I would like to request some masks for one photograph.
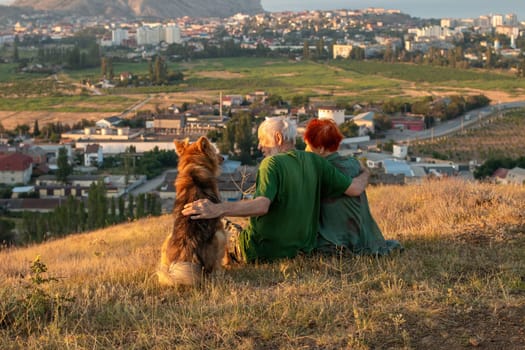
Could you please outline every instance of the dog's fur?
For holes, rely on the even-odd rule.
[[[190,145],[188,139],[181,141],[174,140],[176,151],[179,157],[177,177],[175,181],[176,197],[173,211],[174,219],[174,225],[172,233],[165,239],[161,251],[161,266],[158,272],[159,282],[164,285],[197,285],[201,283],[203,276],[221,267],[221,261],[226,255],[226,238],[220,218],[200,220],[194,220],[181,213],[185,204],[200,199],[208,199],[215,203],[220,201],[217,182],[217,177],[220,172],[220,166],[222,159],[206,137],[201,137],[194,143]]]

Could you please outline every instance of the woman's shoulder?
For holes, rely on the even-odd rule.
[[[342,171],[347,175],[352,177],[356,176],[360,173],[361,167],[359,160],[352,156],[346,155],[342,155],[336,152],[326,158],[330,163]]]

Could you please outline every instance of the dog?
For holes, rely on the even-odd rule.
[[[205,276],[221,268],[222,263],[227,261],[226,246],[227,239],[220,218],[211,219],[195,220],[181,213],[185,204],[200,199],[208,199],[216,204],[220,201],[217,180],[222,162],[222,158],[216,151],[214,147],[206,137],[201,137],[195,142],[190,144],[188,139],[181,141],[174,140],[176,153],[179,157],[178,166],[178,173],[175,181],[176,197],[173,210],[174,222],[173,230],[165,240],[162,246],[160,268],[157,274],[161,285],[175,286],[180,285],[196,286],[201,284]]]

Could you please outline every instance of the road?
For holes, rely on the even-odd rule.
[[[150,95],[145,99],[135,104],[129,108],[123,111],[120,116],[121,118],[125,118],[127,115],[128,114],[136,111],[152,99],[153,96]]]
[[[518,102],[503,103],[490,106],[471,111],[457,118],[445,122],[428,129],[420,131],[402,130],[390,130],[385,135],[385,140],[392,140],[395,142],[400,142],[404,141],[408,143],[419,140],[430,139],[443,136],[457,132],[476,124],[500,111],[513,108],[521,108],[525,107],[525,101]],[[375,144],[377,140],[372,140],[370,144]],[[467,114],[469,116],[467,121],[466,118]]]
[[[130,191],[132,195],[136,196],[137,195],[143,193],[148,193],[156,190],[163,182],[167,173],[170,172],[174,172],[177,170],[173,169],[169,169],[164,172],[160,175],[150,180],[146,181],[146,182]]]

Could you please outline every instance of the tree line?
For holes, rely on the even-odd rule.
[[[86,201],[70,196],[59,206],[49,213],[23,212],[20,233],[18,241],[23,244],[42,242],[52,237],[62,237],[70,234],[99,229],[125,222],[149,216],[161,216],[161,202],[159,197],[153,193],[141,194],[134,196],[129,193],[126,199],[125,196],[107,198],[105,186],[103,182],[91,184]],[[0,240],[13,235],[8,229]]]

